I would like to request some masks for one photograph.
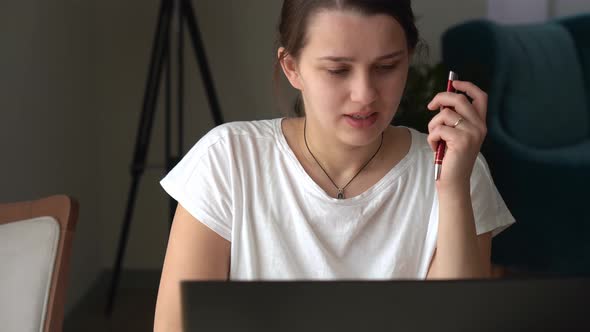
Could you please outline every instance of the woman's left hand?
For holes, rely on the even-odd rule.
[[[442,138],[446,143],[447,147],[442,164],[441,174],[437,184],[438,188],[469,188],[471,174],[482,144],[487,133],[486,117],[487,109],[487,94],[471,82],[455,80],[452,86],[458,91],[464,92],[474,101],[470,102],[463,94],[448,92],[442,92],[437,94],[427,106],[430,111],[438,110],[442,107],[440,113],[433,117],[428,126],[429,131],[428,142],[434,152],[436,152],[437,144]],[[463,120],[455,127],[452,127],[462,116]]]

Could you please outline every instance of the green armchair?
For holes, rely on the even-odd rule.
[[[493,239],[492,260],[495,264],[533,272],[563,275],[590,275],[590,13],[535,24],[501,25],[485,20],[474,20],[452,27],[443,34],[442,41],[443,64],[458,73],[461,79],[472,81],[488,93],[488,134],[482,148],[482,154],[486,157],[496,186],[517,221],[514,225]]]

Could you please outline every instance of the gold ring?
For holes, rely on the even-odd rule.
[[[452,127],[455,128],[465,119],[462,117],[460,117],[457,121]]]

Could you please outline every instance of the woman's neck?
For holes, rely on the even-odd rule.
[[[381,144],[382,136],[380,135],[368,145],[362,146],[351,146],[340,141],[336,136],[330,135],[323,135],[319,129],[309,120],[301,119],[297,131],[299,135],[298,144],[302,150],[308,162],[315,163],[314,157],[321,166],[328,174],[338,186],[343,186],[374,156],[370,163],[366,168],[370,167],[376,160],[380,159],[378,151]],[[385,137],[383,137],[383,145],[385,145]],[[307,145],[306,147],[305,138],[307,139]],[[381,145],[381,150],[385,147]]]

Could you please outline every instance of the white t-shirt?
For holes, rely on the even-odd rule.
[[[167,192],[198,220],[223,237],[231,242],[230,280],[373,279],[424,279],[435,249],[438,223],[438,203],[433,172],[433,153],[426,140],[427,135],[410,128],[412,143],[408,154],[379,181],[363,193],[355,197],[341,200],[328,196],[306,172],[287,143],[281,128],[281,119],[227,123],[213,129],[194,146],[160,183]],[[491,232],[495,236],[515,221],[495,187],[484,158],[480,153],[474,166],[471,179],[471,191],[477,234]]]

